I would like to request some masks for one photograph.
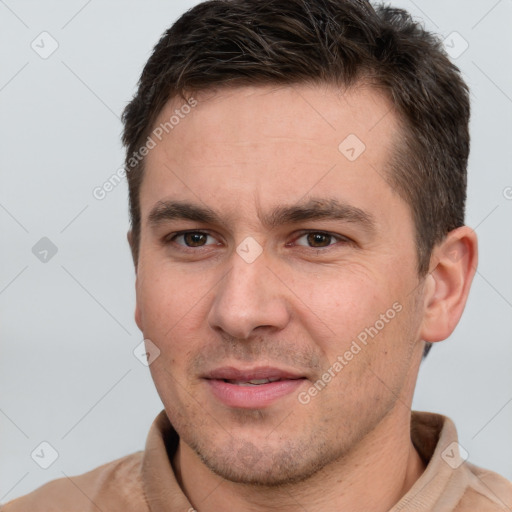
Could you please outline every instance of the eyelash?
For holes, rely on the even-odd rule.
[[[305,236],[312,234],[319,234],[336,240],[345,244],[354,244],[352,240],[345,236],[328,232],[315,230],[307,230],[301,232],[294,240],[294,242]],[[192,230],[182,231],[174,233],[165,237],[163,241],[166,246],[176,242],[175,241],[178,237],[182,237],[188,234],[197,234],[215,237],[206,231]],[[324,247],[313,247],[305,245],[299,245],[299,247],[325,252],[336,245],[332,243]],[[191,247],[186,245],[176,244],[181,248],[179,250],[196,252],[197,249],[202,249],[209,246],[205,245],[195,247]],[[285,246],[291,246],[288,242]],[[217,244],[209,244],[213,246]]]

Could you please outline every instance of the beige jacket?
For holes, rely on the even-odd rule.
[[[51,481],[32,492],[0,507],[0,512],[193,512],[193,508],[177,483],[170,461],[180,439],[162,410],[153,423],[147,438],[145,449],[106,464],[82,475]],[[413,411],[411,422],[411,438],[416,448],[427,464],[426,470],[406,494],[389,512],[449,512],[479,512],[512,511],[512,483],[495,473],[475,466],[462,460],[457,443],[457,434],[454,424],[448,417],[432,413]]]

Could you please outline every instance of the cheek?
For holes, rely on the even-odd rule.
[[[139,268],[137,281],[137,303],[139,307],[145,330],[156,330],[166,332],[174,326],[199,304],[201,295],[204,295],[204,290],[200,285],[200,278],[189,275],[184,276],[180,271],[172,267],[167,263],[160,260],[145,258]]]
[[[389,289],[378,281],[375,275],[363,268],[352,267],[340,267],[317,273],[315,277],[307,276],[294,279],[292,288],[298,299],[295,304],[306,313],[309,309],[309,317],[329,330],[331,335],[336,338],[345,340],[353,336],[366,327],[369,321],[375,321],[385,304],[385,310],[394,302],[389,299]]]
[[[391,281],[385,272],[375,273],[364,267],[353,265],[316,275],[314,279],[310,277],[294,280],[294,291],[301,300],[296,302],[297,314],[312,343],[322,352],[324,362],[329,369],[342,356],[344,378],[357,379],[369,373],[369,382],[374,382],[373,369],[380,374],[386,374],[391,371],[394,363],[402,361],[409,350],[414,337],[411,327],[411,307],[407,284],[398,279]]]
[[[207,326],[206,321],[211,294],[215,292],[215,279],[210,281],[205,273],[185,274],[174,268],[167,268],[165,263],[148,261],[139,271],[137,291],[137,301],[143,328],[143,334],[157,345],[161,352],[162,360],[170,367],[182,366],[206,338],[205,333]]]

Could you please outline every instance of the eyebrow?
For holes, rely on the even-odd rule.
[[[338,220],[358,224],[369,233],[375,231],[376,222],[374,216],[357,207],[333,198],[311,198],[307,202],[294,205],[286,205],[274,207],[268,214],[259,214],[262,223],[266,228],[271,229],[281,225],[294,224],[301,222],[315,220]],[[148,225],[153,228],[172,220],[188,220],[209,224],[224,225],[222,216],[209,207],[199,205],[183,201],[167,200],[157,201],[148,217]]]

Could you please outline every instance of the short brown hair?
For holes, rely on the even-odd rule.
[[[134,161],[132,156],[144,143],[164,105],[172,98],[219,86],[315,83],[326,83],[345,88],[358,85],[362,80],[383,91],[391,101],[402,127],[394,150],[388,179],[397,192],[410,205],[415,223],[419,275],[428,273],[431,251],[450,231],[464,224],[467,164],[469,152],[469,91],[458,69],[448,58],[438,37],[427,31],[404,10],[383,5],[373,7],[366,0],[208,0],[194,7],[180,17],[162,36],[142,72],[136,94],[123,113],[123,142],[127,149],[126,162],[128,174],[133,257],[137,265],[140,235],[140,214],[139,191],[143,175],[143,159]]]

